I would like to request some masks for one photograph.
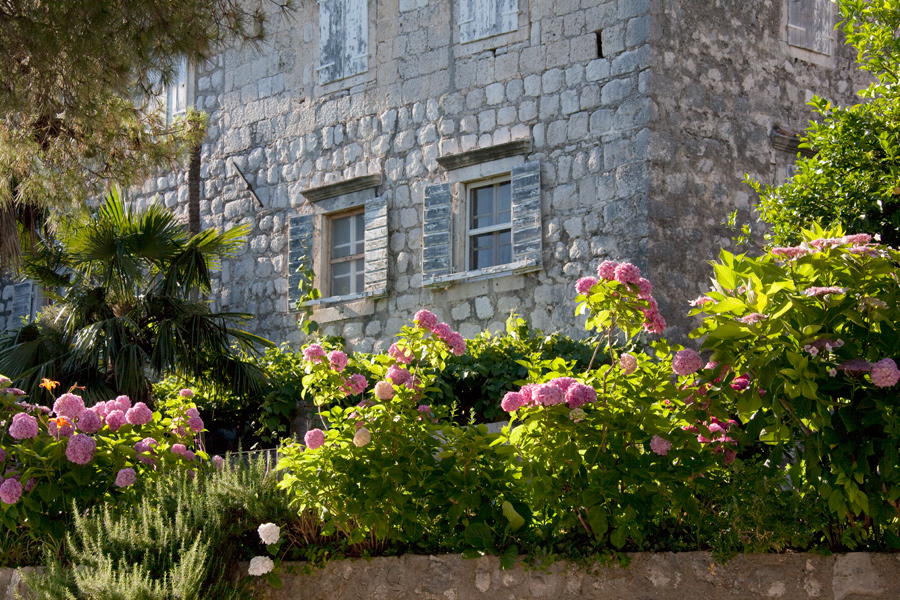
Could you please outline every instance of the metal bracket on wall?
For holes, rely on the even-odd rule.
[[[253,198],[262,209],[263,205],[245,176],[244,175],[239,168],[233,158],[230,158],[230,163],[234,170],[243,181],[248,191]]]

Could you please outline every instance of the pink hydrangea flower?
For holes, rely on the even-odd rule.
[[[592,287],[598,283],[597,279],[593,277],[583,277],[578,280],[575,287],[577,292],[582,295],[588,295],[590,292]]]
[[[751,313],[739,319],[742,322],[746,324],[755,324],[767,319],[767,315],[759,313]]]
[[[804,291],[804,295],[809,296],[821,296],[835,294],[842,294],[846,292],[846,288],[832,286],[830,287],[814,287],[808,288]]]
[[[597,273],[599,278],[604,280],[611,281],[615,278],[615,270],[619,263],[612,261],[605,261],[599,265]]]
[[[80,418],[85,409],[85,406],[82,398],[74,394],[66,393],[57,398],[53,406],[53,410],[57,416],[64,417],[70,421],[74,421]]]
[[[360,427],[356,432],[353,439],[353,444],[358,447],[366,446],[371,440],[371,435],[368,429],[364,427]]]
[[[661,456],[665,456],[671,448],[672,445],[671,442],[663,438],[658,435],[654,435],[650,443],[651,450],[657,454]]]
[[[896,384],[900,378],[900,371],[894,361],[890,358],[885,358],[873,364],[870,375],[873,384],[879,387],[890,387]]]
[[[190,407],[185,411],[185,415],[189,418],[198,417],[199,419],[200,415],[199,410],[195,407]]]
[[[3,448],[0,448],[0,463],[2,463],[6,460],[7,454]]]
[[[354,374],[350,376],[348,383],[352,395],[356,395],[364,392],[367,387],[368,383],[365,377],[361,374]]]
[[[639,297],[643,299],[650,299],[653,288],[652,283],[648,280],[642,277],[637,281],[639,292]]]
[[[810,249],[805,247],[778,247],[770,250],[770,253],[781,258],[789,260],[793,260],[810,253]]]
[[[158,443],[153,437],[149,437],[135,443],[134,447],[136,454],[140,455],[149,452],[153,453],[152,448],[158,445]]]
[[[845,235],[841,240],[842,244],[854,246],[868,244],[872,240],[872,236],[864,233],[856,234]]]
[[[125,416],[128,423],[135,426],[141,426],[150,422],[153,416],[152,411],[148,408],[146,404],[142,402],[138,402],[126,412]]]
[[[573,385],[579,382],[575,379],[571,377],[559,377],[547,382],[551,385],[553,385],[561,389],[564,393]]]
[[[597,391],[592,387],[582,383],[577,382],[569,387],[565,394],[565,401],[570,408],[578,408],[587,404],[594,403],[597,399]]]
[[[690,302],[690,306],[694,307],[701,306],[707,303],[714,302],[714,301],[711,297],[703,295]]]
[[[194,395],[193,391],[189,389],[182,389],[179,393],[181,397],[186,398],[192,398]]]
[[[432,329],[432,333],[441,339],[446,341],[446,339],[454,332],[447,323],[440,322]]]
[[[672,362],[673,371],[679,375],[689,375],[701,369],[704,363],[698,352],[692,349],[686,349],[676,352]]]
[[[65,452],[67,459],[71,462],[81,465],[87,464],[93,457],[96,447],[96,441],[88,435],[79,433],[74,435],[68,440]]]
[[[659,334],[663,332],[667,325],[665,318],[658,312],[652,312],[649,314],[645,314],[646,321],[644,324],[644,328],[648,333],[655,334]]]
[[[637,366],[637,359],[633,355],[625,353],[621,356],[619,360],[619,365],[623,372],[626,376],[632,374],[636,370]]]
[[[32,477],[30,477],[26,483],[24,487],[24,491],[26,492],[30,492],[35,486],[37,482],[36,478]]]
[[[565,396],[561,389],[551,384],[539,384],[532,394],[533,402],[540,405],[549,406],[560,404],[565,401]]]
[[[417,312],[414,316],[414,322],[421,328],[430,331],[432,331],[438,323],[437,317],[430,311],[423,309]]]
[[[74,424],[69,420],[64,417],[58,417],[49,420],[48,429],[48,433],[53,437],[57,439],[61,437],[70,437],[74,432]]]
[[[390,382],[386,381],[380,381],[375,384],[374,390],[376,398],[383,401],[390,400],[394,394],[394,390],[393,386]]]
[[[393,364],[387,369],[386,378],[396,385],[403,385],[410,379],[411,373],[405,369]]]
[[[861,358],[855,358],[843,362],[838,365],[838,369],[855,374],[867,372],[871,371],[873,365],[865,359]]]
[[[397,362],[409,365],[413,359],[413,355],[407,348],[401,348],[396,342],[389,347],[388,355]]]
[[[311,450],[315,450],[324,445],[325,439],[325,433],[320,429],[316,428],[306,432],[304,439],[307,447]]]
[[[118,471],[115,481],[115,485],[121,488],[128,487],[134,484],[137,478],[134,469],[130,468],[125,468]]]
[[[465,340],[460,333],[453,331],[444,340],[449,347],[452,353],[457,356],[461,356],[466,350],[466,344]]]
[[[304,359],[309,362],[321,362],[326,355],[324,348],[320,345],[313,343],[303,350]]]
[[[108,413],[106,417],[106,424],[109,429],[114,432],[127,422],[125,414],[122,410],[117,409]]]
[[[332,369],[338,372],[342,372],[347,366],[348,358],[345,352],[339,350],[335,350],[327,354]]]
[[[19,440],[35,438],[39,432],[39,428],[38,423],[35,417],[26,413],[18,413],[13,416],[11,424],[9,428],[9,433],[13,438]]]
[[[80,432],[91,434],[95,433],[101,429],[102,425],[101,417],[93,410],[89,409],[84,411],[77,423],[77,426]]]
[[[182,454],[182,455],[185,459],[185,460],[190,462],[195,460],[196,456],[194,452],[188,449],[186,449]]]
[[[199,417],[191,417],[187,423],[188,428],[194,433],[200,433],[204,428],[204,424],[203,420]]]
[[[21,498],[23,490],[21,483],[16,479],[10,478],[3,481],[0,485],[0,501],[8,505],[15,504]]]
[[[504,397],[501,401],[501,408],[507,412],[512,412],[520,409],[525,403],[525,399],[521,393],[511,391],[506,393]]]
[[[641,274],[639,268],[630,263],[624,263],[617,265],[614,271],[614,278],[621,283],[626,284],[637,284],[641,278]]]
[[[750,378],[748,374],[744,374],[732,380],[730,387],[734,390],[739,392],[747,389],[750,385]]]
[[[97,414],[101,419],[106,417],[107,411],[107,402],[99,402],[93,406],[89,409]]]
[[[125,413],[131,408],[132,404],[130,398],[126,395],[119,395],[115,400],[115,405],[117,409]]]
[[[535,390],[539,387],[540,384],[527,384],[521,388],[519,392],[522,396],[524,400],[523,402],[523,406],[537,406],[538,404],[535,400],[533,395]]]
[[[224,469],[225,460],[222,456],[216,455],[211,458],[213,464],[216,469],[220,471]]]
[[[176,443],[171,446],[171,452],[180,455],[184,456],[187,451],[186,445],[180,443]]]

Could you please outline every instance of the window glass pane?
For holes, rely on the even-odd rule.
[[[485,187],[477,188],[473,190],[471,211],[472,219],[472,228],[477,229],[483,227],[494,225],[493,215],[494,199],[494,186],[487,186]]]
[[[471,260],[470,269],[478,269],[493,266],[494,254],[494,245],[495,235],[492,233],[474,236],[470,239],[471,249]]]
[[[497,264],[506,264],[512,262],[511,243],[511,233],[509,230],[498,233],[499,242],[498,253],[498,260]]]
[[[353,263],[349,262],[338,263],[332,265],[332,278],[331,295],[343,295],[351,293],[350,289],[351,281],[351,267]]]
[[[364,291],[365,284],[364,280],[365,268],[364,259],[359,259],[354,262],[356,273],[355,282],[355,286],[351,293],[359,293]]]
[[[511,221],[511,187],[510,182],[505,182],[498,185],[498,216],[497,223],[507,223]]]
[[[364,213],[360,213],[351,218],[355,220],[354,243],[354,249],[353,254],[360,254],[364,253],[365,220]]]
[[[332,219],[332,259],[344,257],[352,254],[351,241],[351,219],[348,217]]]

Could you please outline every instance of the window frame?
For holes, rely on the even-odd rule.
[[[369,0],[324,0],[330,2],[336,2],[341,4],[342,23],[339,29],[340,39],[335,43],[340,47],[341,70],[334,77],[323,81],[323,72],[335,62],[323,63],[323,13],[322,8],[323,0],[318,0],[319,11],[318,20],[318,39],[317,58],[315,66],[315,84],[319,91],[323,93],[346,88],[369,80],[373,71],[371,61],[373,55],[371,42],[374,38],[373,24],[375,20],[369,5]],[[353,57],[348,57],[349,52],[348,45],[349,39],[346,33],[346,24],[347,6],[352,2],[359,2],[359,6],[365,14],[360,31],[365,37],[365,54],[360,54]],[[360,70],[350,73],[347,66],[349,62],[348,58],[353,61],[363,58],[364,67]]]
[[[472,193],[476,190],[491,186],[497,186],[504,183],[510,183],[510,196],[511,194],[511,173],[507,172],[486,179],[471,181],[461,185],[460,200],[465,203],[465,234],[465,262],[463,263],[464,271],[473,271],[485,268],[494,268],[513,263],[510,253],[510,261],[502,263],[496,262],[489,266],[476,269],[472,265],[472,247],[471,242],[473,237],[489,233],[501,233],[509,230],[511,239],[513,226],[511,200],[509,213],[510,217],[509,221],[485,227],[472,229],[472,211],[473,198]],[[497,214],[496,194],[493,214]],[[495,241],[494,252],[496,256],[498,247]]]
[[[365,206],[361,204],[355,206],[322,215],[324,221],[323,234],[320,243],[320,250],[322,257],[323,273],[322,280],[327,283],[327,294],[322,290],[323,296],[332,297],[361,294],[365,291]],[[333,233],[335,220],[363,215],[363,228],[358,238],[353,238],[352,235],[356,229],[355,220],[351,220],[351,245],[362,241],[363,247],[363,252],[336,259],[333,256],[334,248],[333,243],[334,237]],[[363,259],[363,289],[354,289],[356,272],[352,270],[350,291],[346,294],[334,294],[333,265],[337,263],[351,262]]]
[[[784,0],[782,4],[783,9],[782,16],[782,40],[787,54],[792,57],[821,66],[829,67],[834,65],[834,60],[838,41],[835,26],[837,22],[837,17],[835,5],[831,0],[807,0],[820,4],[829,11],[828,20],[830,25],[822,38],[828,38],[829,45],[827,53],[814,48],[811,42],[793,39],[792,31],[808,31],[803,25],[791,19],[792,6],[796,0]]]

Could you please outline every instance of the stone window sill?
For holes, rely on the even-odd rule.
[[[343,304],[363,300],[371,300],[383,297],[387,295],[387,291],[383,289],[336,296],[331,296],[314,300],[303,302],[301,307],[314,307],[335,304]]]
[[[505,276],[521,274],[538,271],[541,267],[532,260],[526,259],[503,265],[476,270],[456,273],[430,278],[423,280],[422,287],[427,288],[446,288],[456,284],[483,281]]]

